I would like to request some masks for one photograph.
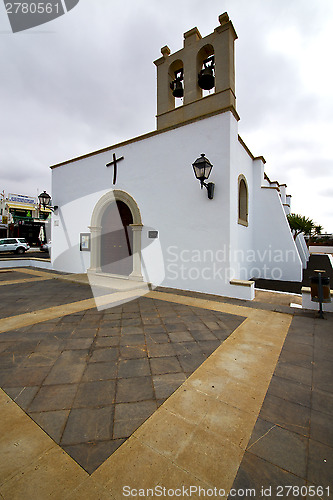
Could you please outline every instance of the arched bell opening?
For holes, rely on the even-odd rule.
[[[180,60],[176,60],[170,65],[168,73],[169,75],[169,85],[173,100],[173,107],[176,108],[183,105],[184,97],[184,75],[183,62]]]
[[[212,45],[208,44],[203,47],[199,50],[197,57],[197,65],[198,81],[197,83],[201,93],[201,98],[211,94],[215,92],[215,62],[214,49]]]

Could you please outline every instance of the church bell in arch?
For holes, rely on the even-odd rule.
[[[172,91],[173,96],[176,98],[181,98],[184,96],[183,81],[183,70],[181,69],[182,70],[175,71],[175,80],[174,80],[170,83],[170,87]]]
[[[212,55],[203,61],[203,65],[204,67],[200,72],[198,76],[198,84],[201,89],[206,90],[210,90],[215,87],[214,66],[214,56]]]

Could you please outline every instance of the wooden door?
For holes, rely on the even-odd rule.
[[[133,260],[132,256],[133,250],[133,233],[129,225],[133,223],[133,218],[129,208],[123,201],[115,201],[107,208],[102,218],[101,251],[101,268],[103,272],[120,275],[124,275],[128,276],[133,270]]]

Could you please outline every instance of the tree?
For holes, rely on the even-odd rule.
[[[315,224],[312,219],[302,216],[298,214],[288,214],[287,217],[290,227],[293,233],[294,240],[296,240],[297,236],[302,233],[305,235],[310,236],[313,232],[316,225]]]
[[[314,233],[316,236],[321,234],[323,231],[323,226],[319,225],[315,225],[314,228]]]
[[[323,227],[320,225],[314,225],[313,229],[309,236],[308,245],[312,244],[315,241],[317,241],[317,237],[323,232]]]

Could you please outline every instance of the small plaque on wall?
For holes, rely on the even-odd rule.
[[[90,251],[90,233],[80,233],[80,251]]]
[[[158,238],[158,231],[154,230],[150,230],[152,231],[148,231],[148,237],[152,239],[154,239]]]

